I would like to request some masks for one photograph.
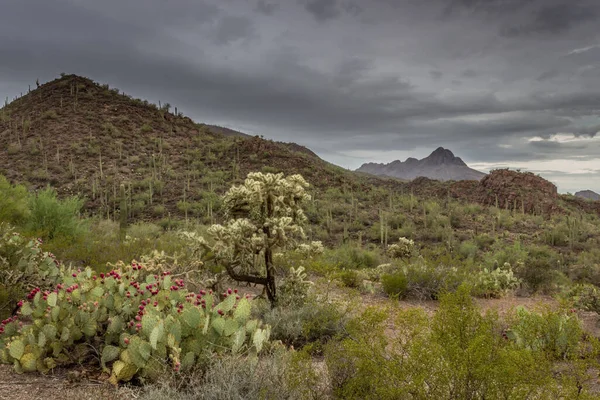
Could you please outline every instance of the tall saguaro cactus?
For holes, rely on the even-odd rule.
[[[127,198],[126,194],[125,185],[120,183],[120,214],[119,223],[121,235],[123,239],[125,236],[125,232],[127,228],[128,216]]]

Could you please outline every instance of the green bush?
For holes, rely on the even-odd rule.
[[[351,269],[356,269],[373,268],[379,265],[379,256],[378,252],[364,249],[350,245],[344,245],[346,246],[341,246],[334,249],[325,251],[324,258],[334,264],[338,266],[338,268]]]
[[[337,304],[329,303],[315,297],[310,297],[301,307],[282,307],[270,308],[265,304],[259,311],[261,319],[271,327],[271,339],[279,340],[288,345],[292,345],[297,348],[312,344],[315,351],[319,351],[322,345],[337,336],[343,334],[347,318],[346,313],[338,308]]]
[[[30,213],[28,205],[28,193],[26,187],[19,185],[11,185],[4,176],[0,175],[0,222],[6,222],[16,224],[22,223],[29,217]]]
[[[390,297],[397,298],[402,298],[406,297],[408,286],[408,280],[406,276],[403,272],[398,272],[391,274],[386,274],[381,276],[381,281],[383,288],[384,292]]]
[[[539,313],[529,311],[522,307],[518,307],[509,324],[510,328],[507,332],[508,338],[514,341],[518,347],[534,351],[540,351],[552,359],[559,360],[572,359],[578,357],[579,347],[583,340],[583,331],[581,323],[574,312],[570,311],[566,312],[561,310],[555,311],[546,309]]]
[[[478,246],[475,242],[471,241],[465,241],[460,244],[458,251],[461,256],[466,259],[469,258],[475,258],[478,252],[479,248]]]
[[[360,287],[363,280],[360,274],[355,270],[344,270],[339,272],[338,276],[344,286],[352,288],[356,288]]]
[[[509,399],[549,398],[557,393],[565,397],[573,388],[562,381],[560,386],[554,381],[550,364],[541,353],[520,348],[514,342],[502,339],[500,323],[494,314],[481,315],[464,285],[457,292],[441,296],[440,307],[432,319],[421,309],[402,310],[395,321],[396,331],[392,338],[384,333],[389,315],[385,310],[369,309],[348,324],[348,338],[328,343],[325,350],[325,360],[334,393],[337,398],[354,399]]]
[[[406,293],[406,297],[415,298],[421,300],[431,299],[436,300],[443,291],[455,291],[468,277],[468,271],[464,268],[457,268],[445,263],[437,263],[434,261],[427,261],[420,259],[413,263],[403,267],[401,271],[406,278],[407,284]]]
[[[76,197],[71,197],[64,200],[58,199],[56,191],[50,187],[30,196],[29,203],[31,213],[27,223],[28,230],[44,238],[51,239],[59,236],[73,238],[78,236],[84,229],[83,223],[78,215],[83,205],[83,200]]]
[[[522,279],[525,284],[534,292],[550,292],[557,289],[557,287],[564,278],[561,272],[562,266],[558,253],[549,247],[543,246],[533,246],[528,249],[527,257],[524,261],[515,271],[518,277]]]
[[[212,360],[203,374],[193,374],[179,382],[162,382],[162,385],[155,384],[145,386],[139,398],[143,400],[242,400],[301,400],[309,398],[326,398],[326,392],[318,387],[318,380],[312,369],[311,361],[300,357],[300,354],[286,351],[282,348],[278,348],[258,358],[238,355],[226,356]]]

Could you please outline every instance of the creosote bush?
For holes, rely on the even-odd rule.
[[[21,185],[11,185],[4,176],[0,175],[0,222],[6,222],[15,224],[22,223],[28,219],[30,212],[28,205],[28,199],[29,195],[26,188]]]
[[[455,292],[440,296],[440,307],[432,319],[421,309],[401,310],[395,320],[396,331],[392,337],[384,333],[389,313],[381,309],[370,308],[348,324],[348,338],[329,342],[325,348],[325,359],[335,398],[352,399],[524,399],[572,398],[591,399],[594,395],[584,383],[594,380],[589,371],[596,359],[597,351],[580,351],[576,367],[565,369],[556,376],[546,352],[559,355],[569,353],[571,346],[529,347],[502,334],[503,324],[494,313],[481,314],[464,285]],[[577,338],[569,335],[568,343],[573,343]],[[534,340],[536,335],[526,336]]]
[[[337,304],[329,302],[312,294],[301,306],[268,308],[264,304],[258,311],[261,319],[271,327],[271,339],[280,340],[285,344],[300,348],[311,344],[311,351],[320,352],[323,344],[336,337],[343,335],[348,318],[347,312]]]
[[[64,200],[58,200],[56,190],[48,188],[38,192],[35,196],[31,196],[29,200],[29,207],[31,211],[27,226],[28,230],[46,239],[52,239],[56,237],[66,237],[70,238],[77,237],[84,228],[78,214],[83,205],[83,200],[76,197],[72,197]]]

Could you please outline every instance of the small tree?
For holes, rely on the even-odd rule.
[[[309,200],[310,196],[305,191],[309,185],[300,174],[286,177],[281,173],[276,174],[255,172],[248,175],[243,185],[231,187],[224,197],[224,205],[229,221],[224,225],[214,225],[209,228],[209,233],[214,240],[214,245],[204,244],[208,254],[212,254],[216,262],[224,266],[229,277],[237,281],[264,285],[269,302],[274,306],[277,301],[277,294],[275,277],[276,267],[273,261],[273,254],[276,249],[289,249],[295,247],[300,239],[305,238],[302,226],[307,220],[301,206],[302,202]]]

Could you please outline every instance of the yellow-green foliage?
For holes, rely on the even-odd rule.
[[[27,203],[29,195],[26,188],[21,185],[11,185],[4,176],[0,175],[0,222],[17,223],[22,223],[29,217],[30,211]]]
[[[580,385],[581,396],[591,396],[586,387],[580,384],[586,380],[585,367],[565,371],[558,379],[554,379],[550,362],[542,350],[524,348],[521,344],[502,336],[502,325],[495,314],[489,313],[483,316],[472,300],[467,289],[463,285],[456,293],[443,295],[440,300],[440,308],[432,319],[421,309],[401,310],[395,320],[396,332],[392,336],[385,335],[385,328],[388,322],[389,310],[370,308],[348,326],[349,338],[326,345],[325,359],[336,398],[351,399],[524,399],[571,398]],[[594,352],[585,354],[588,360],[594,360]]]

